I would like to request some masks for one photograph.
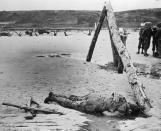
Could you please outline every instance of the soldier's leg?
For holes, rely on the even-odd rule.
[[[158,42],[158,52],[159,56],[157,57],[161,58],[161,39],[159,39]]]
[[[77,106],[79,106],[78,103],[79,105],[79,101],[73,101],[69,99],[59,96],[53,96],[52,99],[53,101],[58,103],[60,105],[64,107],[75,109],[77,109]]]
[[[155,56],[155,45],[156,47],[154,39],[152,43],[152,48],[153,56]]]
[[[158,46],[158,40],[156,40],[155,44],[156,42],[156,55],[158,58],[159,53]]]
[[[141,53],[142,54],[144,54],[144,41],[142,39],[141,44],[141,50],[142,48]]]
[[[57,94],[52,93],[54,92],[50,92],[48,97],[44,100],[44,103],[49,103],[54,101],[55,99],[55,97],[59,97],[67,99],[74,101],[80,101],[86,99],[86,97],[89,95],[82,96],[78,96],[72,95],[68,96]]]
[[[148,55],[147,51],[150,45],[150,39],[149,38],[145,38],[144,47],[144,56],[148,56]]]
[[[81,97],[73,95],[69,96],[69,97],[62,95],[55,94],[51,92],[50,92],[48,97],[44,100],[44,103],[49,103],[47,104],[54,102],[56,102],[60,105],[64,107],[70,108],[82,111],[84,110],[83,107],[84,109],[83,104],[84,106],[83,102],[86,101],[86,96]]]
[[[137,54],[141,53],[140,52],[141,45],[142,41],[140,37],[139,40],[138,47],[138,51]]]

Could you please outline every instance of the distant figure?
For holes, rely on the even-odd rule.
[[[0,36],[11,36],[11,33],[7,31],[2,31],[1,33],[0,31]]]
[[[68,36],[66,32],[66,29],[64,32],[65,37],[66,36]]]
[[[57,32],[58,31],[54,30],[54,36],[57,36]]]
[[[39,34],[36,29],[34,29],[32,30],[33,34],[33,35],[38,36]]]
[[[145,25],[145,27],[143,31],[142,36],[144,40],[144,45],[143,43],[144,47],[144,56],[148,56],[147,50],[149,49],[151,38],[153,34],[151,27],[152,27],[152,23],[150,22],[146,22]]]
[[[145,25],[145,23],[141,23],[141,27],[139,33],[139,39],[138,50],[137,54],[141,53],[140,52],[140,49],[142,49],[141,54],[145,53],[143,52],[144,48],[143,46],[144,42],[144,39],[142,35]]]
[[[95,93],[93,93],[83,96],[76,96],[72,95],[68,97],[66,96],[54,94],[53,92],[50,92],[48,97],[44,100],[44,103],[49,104],[53,102],[57,102],[61,106],[73,109],[87,113],[102,113],[105,111],[113,112],[117,111],[121,113],[126,115],[138,112],[141,110],[139,107],[129,103],[126,101],[125,97],[124,97],[121,95],[115,94],[117,93],[112,93],[112,95],[103,95]]]
[[[128,35],[127,31],[123,28],[119,28],[119,31],[121,40],[126,47],[127,34]]]
[[[161,58],[161,23],[156,26],[159,28],[156,33],[155,36],[158,46],[158,57]]]
[[[158,56],[158,42],[156,36],[156,35],[158,28],[157,26],[153,26],[152,29],[152,33],[153,31],[152,35],[153,41],[152,42],[152,46],[153,56],[156,56],[154,57]]]
[[[92,30],[89,30],[88,34],[86,35],[90,36],[92,32]]]
[[[39,35],[46,33],[47,34],[51,33],[47,30],[43,29],[39,29],[36,31],[40,34]]]
[[[25,34],[30,36],[34,35],[32,33],[34,32],[31,30],[27,30],[26,32],[25,30]]]
[[[22,36],[22,32],[19,32],[15,31],[16,34],[21,37]]]

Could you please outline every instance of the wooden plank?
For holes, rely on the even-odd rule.
[[[118,65],[118,59],[119,55],[113,41],[112,36],[110,30],[109,31],[109,32],[111,44],[113,56],[113,63],[116,68]],[[108,22],[108,21],[107,20],[107,22]],[[109,28],[109,27],[108,26],[108,28]]]
[[[110,38],[112,50],[113,56],[113,63],[116,68],[117,66],[118,73],[123,73],[123,71],[124,67],[120,57],[116,48],[113,41],[111,31],[109,29],[109,25],[107,19],[106,19],[108,27]]]
[[[90,62],[92,57],[96,42],[97,42],[98,36],[100,32],[103,22],[106,16],[106,6],[104,6],[102,11],[101,14],[101,15],[98,22],[97,27],[94,34],[90,47],[88,53],[86,60],[88,62]]]
[[[134,68],[133,63],[129,54],[126,48],[122,42],[120,38],[119,32],[118,29],[116,22],[116,19],[111,5],[109,1],[106,6],[107,12],[107,18],[109,29],[111,33],[112,39],[121,59],[123,63],[125,72],[127,73],[128,81],[133,91],[134,95],[134,100],[136,104],[142,108],[144,112],[149,111],[151,107],[152,107],[150,102],[144,91],[144,89],[143,85],[139,80],[137,76],[135,66]]]

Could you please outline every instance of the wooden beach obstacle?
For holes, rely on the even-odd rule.
[[[114,112],[117,111],[126,115],[130,114],[131,110],[128,109],[132,109],[135,111],[133,112],[138,111],[143,113],[147,113],[152,107],[150,101],[146,95],[144,91],[144,87],[143,85],[139,80],[137,76],[136,70],[134,66],[130,56],[125,46],[121,40],[118,28],[116,24],[116,20],[112,7],[110,3],[106,3],[108,4],[103,7],[99,21],[92,40],[86,60],[86,61],[90,62],[92,57],[96,42],[102,26],[105,19],[106,19],[109,31],[114,60],[114,65],[117,66],[120,64],[122,64],[121,72],[125,71],[127,75],[129,84],[133,92],[134,96],[134,100],[135,104],[127,102],[125,98],[125,97],[115,94],[117,93],[112,93],[112,95],[101,96],[101,94],[97,95],[93,93],[80,97],[72,95],[68,97],[66,96],[54,94],[55,93],[50,92],[49,95],[43,102],[47,104],[52,102],[56,102],[61,106],[77,110],[88,113],[101,113],[104,111]],[[15,104],[7,103],[1,103],[4,105],[10,106],[25,110],[26,112],[30,112],[34,114],[37,113],[51,114],[56,113],[62,115],[63,113],[48,109],[44,108],[40,108],[41,106],[35,108],[30,106],[29,107],[16,105]],[[28,118],[33,118],[31,117],[27,117],[28,120]],[[66,29],[65,32],[63,33],[66,33]]]
[[[96,42],[100,31],[104,20],[106,18],[110,36],[112,49],[113,53],[113,60],[114,66],[119,66],[117,65],[122,64],[123,68],[121,70],[126,72],[128,78],[129,86],[130,84],[132,91],[133,89],[134,96],[134,100],[135,104],[141,108],[144,113],[148,112],[152,107],[150,101],[144,91],[144,87],[142,83],[139,80],[137,76],[136,70],[134,66],[128,51],[122,41],[121,42],[119,31],[116,23],[116,19],[110,2],[108,2],[103,8],[98,24],[93,37],[89,50],[86,60],[88,62],[90,62],[92,57]]]
[[[92,57],[96,42],[97,42],[97,39],[99,34],[104,20],[106,15],[106,6],[104,6],[102,11],[101,14],[100,18],[97,25],[93,38],[90,46],[89,51],[87,56],[86,61],[90,62]]]

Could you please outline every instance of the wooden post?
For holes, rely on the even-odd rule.
[[[111,44],[113,56],[113,63],[116,68],[118,65],[118,61],[119,55],[113,41],[112,36],[110,30],[109,31],[109,32]],[[107,22],[108,22],[108,21],[107,20]],[[108,28],[109,30],[109,27]]]
[[[144,91],[143,85],[142,84],[139,80],[137,76],[135,66],[134,68],[133,63],[129,54],[126,48],[122,42],[120,38],[119,32],[116,23],[116,19],[111,5],[109,1],[106,6],[107,10],[107,18],[109,29],[111,33],[112,39],[115,46],[123,63],[125,72],[127,73],[128,81],[133,91],[134,95],[134,100],[138,106],[139,106],[144,109],[143,110],[144,112],[149,111],[152,106],[151,105],[148,98],[147,97]]]
[[[107,24],[109,32],[111,44],[113,56],[113,61],[114,67],[117,67],[118,73],[120,74],[124,73],[123,72],[124,67],[121,59],[115,46],[113,41],[111,33],[109,27],[108,21],[107,20]]]
[[[97,25],[97,27],[94,34],[91,44],[89,50],[86,60],[88,62],[90,62],[92,57],[96,42],[100,31],[104,20],[106,15],[106,7],[105,5],[101,13],[101,15],[99,21]]]

